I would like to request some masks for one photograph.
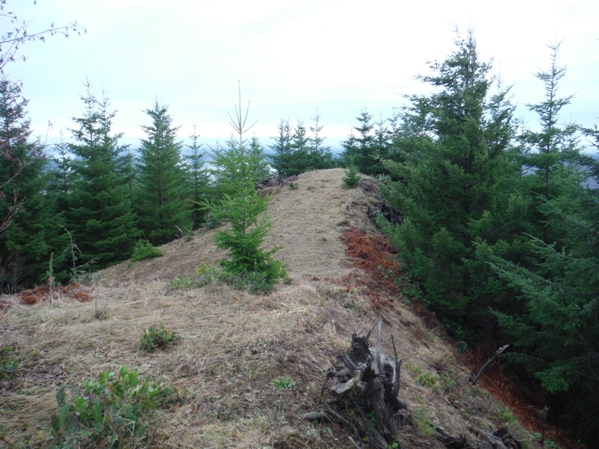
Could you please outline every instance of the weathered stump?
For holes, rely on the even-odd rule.
[[[401,362],[398,358],[394,342],[393,341],[394,359],[381,352],[382,328],[382,321],[380,317],[367,335],[353,334],[349,351],[339,357],[339,361],[327,371],[327,378],[334,382],[329,391],[333,394],[324,404],[325,411],[321,413],[313,413],[305,415],[305,419],[326,419],[340,423],[349,429],[354,436],[349,438],[356,448],[372,447],[376,449],[400,448],[396,436],[398,425],[401,419],[401,411],[405,409],[405,403],[397,397],[400,386],[400,372]],[[369,348],[369,339],[376,327],[377,339],[375,348]]]

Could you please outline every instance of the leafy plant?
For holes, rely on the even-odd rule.
[[[274,378],[271,382],[272,384],[278,391],[281,391],[295,388],[296,384],[294,380],[291,377],[287,376],[282,376]]]
[[[0,348],[0,379],[9,379],[15,376],[19,368],[19,364],[16,358],[13,354],[13,348],[10,346],[4,346]]]
[[[138,376],[137,370],[131,370],[126,366],[122,366],[118,373],[106,371],[101,373],[98,381],[85,380],[82,392],[71,386],[71,394],[67,395],[67,389],[64,385],[59,388],[56,395],[58,410],[51,418],[52,431],[55,441],[55,447],[100,448],[135,447],[147,444],[156,408],[180,399],[174,387],[163,385],[161,381],[154,382],[149,378],[143,379]]]
[[[147,240],[139,240],[136,244],[134,248],[133,253],[130,259],[132,263],[133,262],[153,258],[159,257],[163,255],[162,251],[155,247]]]
[[[140,339],[142,348],[151,353],[158,349],[162,350],[179,340],[180,340],[181,336],[172,331],[168,330],[162,323],[158,326],[150,326],[142,335]]]

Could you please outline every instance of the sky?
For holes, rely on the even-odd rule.
[[[167,106],[182,139],[190,136],[195,123],[201,142],[226,141],[232,130],[227,113],[234,113],[240,82],[244,105],[250,100],[249,122],[257,122],[251,131],[268,147],[281,119],[302,120],[308,127],[317,107],[328,143],[336,148],[349,134],[363,108],[377,120],[387,118],[406,102],[405,95],[430,93],[430,88],[416,78],[430,73],[427,62],[444,59],[453,51],[456,26],[464,33],[473,28],[482,60],[494,59],[492,73],[500,76],[506,86],[511,84],[518,115],[533,129],[537,122],[525,105],[543,101],[544,87],[533,74],[550,66],[549,43],[562,41],[558,63],[568,66],[568,73],[560,84],[560,95],[575,95],[571,105],[563,111],[562,120],[589,126],[599,122],[599,2],[595,0],[507,0],[493,2],[477,0],[430,0],[414,1],[382,0],[150,0],[37,0],[8,0],[6,8],[28,23],[29,33],[44,29],[51,23],[59,26],[76,21],[88,31],[80,36],[49,36],[45,42],[27,43],[20,48],[28,61],[12,63],[5,68],[6,77],[23,82],[23,95],[29,99],[29,113],[35,134],[52,141],[75,125],[71,119],[83,113],[84,82],[89,80],[98,96],[105,92],[116,112],[113,131],[125,133],[123,142],[135,146],[144,135],[141,126],[151,124],[144,111],[158,102]],[[0,24],[4,33],[11,26],[5,19]]]

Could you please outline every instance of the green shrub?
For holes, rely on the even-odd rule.
[[[271,382],[272,384],[278,391],[281,391],[295,388],[296,385],[294,380],[291,377],[287,376],[282,376],[274,378]]]
[[[286,269],[280,261],[270,260],[265,266],[264,271],[245,271],[237,274],[231,273],[216,266],[208,266],[203,263],[196,271],[197,275],[191,278],[187,277],[178,277],[169,281],[169,289],[178,290],[197,288],[222,283],[233,287],[239,290],[244,290],[256,294],[266,294],[272,292],[277,281],[281,280],[286,284],[291,283],[291,279],[288,275]]]
[[[51,417],[52,431],[56,447],[99,448],[144,447],[149,439],[149,432],[153,424],[153,416],[157,408],[167,403],[181,400],[173,386],[164,386],[160,380],[154,382],[149,378],[141,379],[136,370],[131,370],[126,366],[122,366],[118,373],[105,371],[101,373],[98,381],[85,380],[82,391],[71,387],[71,395],[67,395],[66,386],[61,386],[56,395],[58,412]]]
[[[353,188],[359,185],[361,178],[358,171],[358,167],[354,165],[350,165],[349,170],[345,172],[346,176],[342,178],[343,184],[344,182],[345,187],[349,188]]]
[[[15,376],[19,368],[19,364],[17,360],[13,354],[13,348],[9,346],[3,346],[0,350],[0,379],[9,379]]]
[[[174,332],[170,331],[161,324],[158,326],[150,326],[146,332],[145,330],[140,339],[142,349],[143,349],[151,353],[158,349],[162,350],[179,340],[182,337]]]
[[[139,240],[136,244],[132,255],[129,261],[134,262],[151,258],[159,257],[163,255],[162,251],[155,247],[151,245],[150,241],[144,240]]]

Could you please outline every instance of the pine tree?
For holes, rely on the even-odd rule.
[[[201,149],[202,145],[198,143],[199,136],[197,133],[196,125],[194,124],[193,129],[193,133],[190,138],[192,143],[189,147],[191,153],[185,157],[188,165],[188,171],[191,178],[191,198],[192,202],[191,217],[193,229],[197,229],[204,223],[205,211],[201,205],[207,192],[207,188],[209,183],[208,174],[203,161],[204,153]]]
[[[277,173],[279,177],[283,177],[290,176],[288,172],[292,162],[292,145],[291,128],[288,120],[283,120],[282,117],[278,125],[278,136],[272,138],[274,141],[270,148],[275,153],[270,156],[271,165]]]
[[[330,147],[324,144],[326,138],[321,135],[324,126],[320,124],[320,116],[317,108],[314,117],[312,117],[313,125],[308,128],[312,134],[310,141],[309,150],[313,168],[318,170],[321,169],[326,169],[333,168],[335,165]]]
[[[377,175],[376,167],[378,163],[376,159],[375,138],[373,134],[374,126],[372,122],[372,117],[366,110],[362,110],[357,118],[359,125],[354,127],[353,130],[357,131],[358,135],[356,136],[352,134],[346,141],[342,143],[345,149],[342,155],[345,166],[350,166],[350,161],[357,166],[360,172],[370,175]]]
[[[84,105],[84,112],[82,116],[74,119],[77,127],[72,129],[74,143],[70,144],[70,150],[77,157],[72,161],[73,173],[72,191],[67,227],[72,233],[75,243],[82,253],[81,263],[96,263],[99,268],[129,258],[138,233],[136,229],[129,189],[125,175],[128,159],[126,155],[127,146],[118,145],[122,134],[112,134],[112,121],[115,115],[106,96],[99,100],[94,94],[88,81],[86,94],[82,98]]]
[[[260,276],[267,285],[271,287],[286,273],[281,262],[273,260],[270,256],[280,248],[265,251],[260,247],[272,224],[266,213],[269,197],[260,195],[255,188],[258,172],[256,168],[264,161],[263,154],[253,150],[245,135],[252,126],[247,126],[249,104],[244,116],[241,107],[241,90],[239,96],[239,106],[234,117],[230,117],[237,139],[231,138],[226,148],[219,148],[214,151],[214,163],[221,167],[222,173],[232,188],[232,195],[225,195],[220,204],[207,205],[218,222],[229,222],[230,229],[217,231],[215,238],[217,247],[228,250],[230,258],[219,261],[226,273],[233,276]]]
[[[457,48],[445,61],[432,63],[433,75],[419,78],[437,88],[430,96],[411,96],[411,104],[402,115],[394,150],[397,161],[386,161],[385,165],[391,175],[381,187],[386,198],[406,219],[392,234],[411,277],[424,291],[432,306],[458,335],[465,321],[477,322],[486,316],[490,291],[485,284],[490,270],[476,260],[473,241],[481,236],[482,229],[472,225],[484,217],[493,202],[496,185],[503,180],[508,169],[505,152],[509,145],[512,129],[510,124],[513,108],[506,101],[506,92],[502,91],[495,95],[489,94],[492,83],[488,76],[490,65],[480,61],[474,38],[470,32],[466,38],[457,38]]]
[[[176,140],[177,127],[173,127],[167,106],[161,105],[156,101],[154,107],[145,111],[152,121],[151,126],[141,126],[148,137],[142,141],[140,149],[140,160],[138,180],[139,185],[138,198],[136,208],[139,218],[139,228],[145,236],[153,244],[162,244],[172,240],[183,230],[191,229],[192,225],[190,217],[190,184],[182,162],[181,152],[182,144]]]
[[[10,224],[0,235],[0,291],[11,292],[41,283],[49,269],[48,265],[52,252],[60,252],[62,243],[59,226],[62,222],[62,215],[53,213],[52,202],[43,194],[49,180],[45,170],[46,162],[39,142],[31,142],[30,122],[26,115],[27,101],[21,97],[19,85],[3,78],[0,82],[0,146],[4,155],[0,169],[0,175],[4,183],[2,189],[4,201],[0,203],[0,213],[2,217],[10,216]],[[58,270],[62,262],[61,254],[56,254],[56,267]],[[11,216],[11,209],[15,203],[19,205],[18,211]]]

